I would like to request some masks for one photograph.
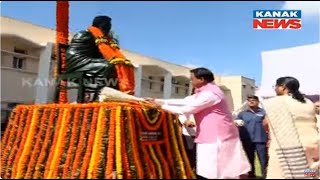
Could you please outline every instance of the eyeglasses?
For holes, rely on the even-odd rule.
[[[247,99],[248,102],[258,102],[258,100],[254,99]]]
[[[282,85],[273,85],[272,88],[274,89],[278,87],[285,87]]]

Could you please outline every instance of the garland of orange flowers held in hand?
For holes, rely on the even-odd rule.
[[[60,44],[64,45],[68,45],[68,40],[69,32],[68,28],[69,20],[69,2],[67,1],[57,1],[56,8],[56,57],[60,57],[60,70],[61,72],[58,72],[57,62],[56,60],[54,74],[56,78],[58,74],[59,73],[64,73],[66,69],[66,49],[62,48],[60,54],[58,54],[58,45]],[[59,103],[67,103],[67,81],[61,81],[60,83],[59,81],[60,88],[61,87],[59,91]]]
[[[116,42],[110,37],[106,37],[106,36],[99,28],[92,26],[91,25],[88,29],[91,33],[96,39],[96,43],[100,51],[106,60],[115,65],[119,86],[120,91],[133,95],[134,93],[134,85],[135,87],[134,78],[134,67],[129,60],[126,59],[126,58],[120,50]]]

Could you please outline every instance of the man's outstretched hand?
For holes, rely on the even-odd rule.
[[[156,104],[155,98],[144,98],[144,100],[148,102],[150,105],[155,107],[156,108],[161,108],[161,105],[157,103]]]
[[[143,99],[146,100],[146,101],[155,103],[155,98],[150,98],[148,97]]]

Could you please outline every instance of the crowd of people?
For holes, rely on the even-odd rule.
[[[299,81],[293,77],[281,77],[277,79],[275,86],[275,96],[265,100],[253,95],[247,97],[247,108],[240,112],[234,118],[228,107],[223,91],[214,82],[214,76],[212,72],[204,67],[191,70],[191,81],[194,88],[193,94],[183,99],[157,99],[147,98],[147,100],[166,110],[179,115],[187,151],[190,161],[196,172],[198,179],[221,179],[250,178],[256,178],[255,166],[256,162],[255,157],[258,157],[262,178],[272,179],[275,178],[305,178],[305,171],[312,169],[319,172],[319,123],[316,119],[319,115],[319,101],[315,104],[301,94],[299,90]]]

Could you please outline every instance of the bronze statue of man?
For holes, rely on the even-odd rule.
[[[111,22],[111,18],[107,16],[99,16],[95,17],[91,26],[89,26],[87,30],[76,33],[70,43],[66,53],[66,74],[82,72],[84,75],[82,80],[84,88],[88,88],[95,89],[96,93],[104,87],[110,87],[121,91],[128,94],[133,95],[135,82],[134,75],[134,67],[131,62],[124,55],[120,50],[118,41],[111,32],[112,25]]]

